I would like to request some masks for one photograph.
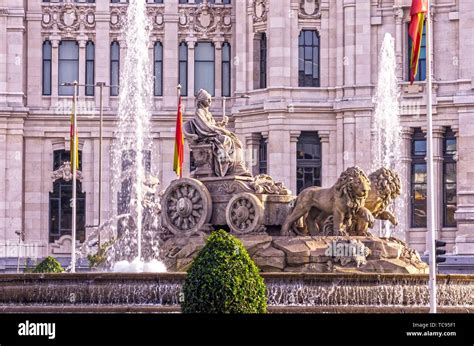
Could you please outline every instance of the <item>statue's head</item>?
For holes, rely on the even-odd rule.
[[[198,93],[197,94],[197,104],[199,108],[202,104],[202,106],[207,108],[211,106],[212,102],[212,97],[210,93],[203,89],[200,89]]]

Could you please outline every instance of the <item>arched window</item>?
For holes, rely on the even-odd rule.
[[[42,95],[51,95],[52,75],[52,48],[50,40],[46,40],[43,44],[43,53],[42,82]]]
[[[179,83],[181,86],[181,95],[183,96],[187,96],[188,92],[188,82],[187,84],[188,76],[188,48],[186,42],[181,42],[179,46]]]
[[[321,186],[321,143],[317,132],[302,132],[298,140],[297,147],[297,192],[299,193],[305,188],[313,186]]]
[[[53,184],[53,191],[49,195],[49,211],[50,217],[49,230],[49,242],[52,243],[64,235],[72,235],[72,210],[71,206],[72,190],[72,179],[66,180],[62,178],[57,180]],[[82,182],[76,181],[76,209],[77,220],[76,227],[76,240],[83,242],[85,239],[85,209],[86,195],[82,190]],[[64,163],[69,161],[69,151],[62,150],[54,151],[53,171],[59,170]],[[79,170],[82,170],[82,152],[79,152]]]
[[[110,57],[110,96],[118,96],[119,92],[120,72],[120,44],[116,41],[111,42]]]
[[[454,216],[457,206],[457,170],[455,157],[457,153],[457,141],[454,133],[449,127],[444,135],[443,146],[443,227],[456,227],[456,221]]]
[[[231,95],[231,47],[229,43],[228,42],[224,42],[222,48],[222,96],[226,97],[230,97]]]
[[[213,43],[209,42],[197,42],[195,50],[195,82],[194,89],[196,94],[200,89],[206,89],[213,97],[215,94],[215,52]]]
[[[155,43],[154,48],[154,78],[155,76],[154,83],[154,95],[157,96],[162,96],[163,94],[163,47],[162,43],[158,41],[158,42]]]
[[[299,36],[299,87],[320,87],[320,39],[317,31],[311,30],[302,30]]]
[[[77,41],[61,41],[59,45],[59,95],[65,95],[72,96],[74,92],[74,87],[62,85],[64,83],[72,83],[79,80],[79,47]]]
[[[95,88],[94,89],[95,78],[94,73],[95,75],[95,47],[93,41],[88,41],[86,45],[86,71],[85,82],[86,80],[85,95],[88,96],[93,96]]]
[[[423,228],[427,226],[427,168],[426,159],[427,145],[425,136],[421,129],[416,128],[412,138],[411,159],[412,159],[411,166],[411,200],[412,204],[411,213],[411,226],[414,228]]]

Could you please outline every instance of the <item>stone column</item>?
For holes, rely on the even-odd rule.
[[[329,186],[330,177],[329,162],[330,158],[329,147],[329,140],[330,132],[328,131],[318,131],[318,134],[320,138],[321,146],[321,162],[322,166],[321,177],[321,186]]]
[[[459,79],[471,79],[474,75],[474,65],[472,62],[472,58],[474,55],[474,42],[472,39],[472,34],[474,27],[474,12],[472,9],[472,2],[468,1],[460,1],[458,5],[459,23],[456,31],[458,36],[459,43]]]
[[[403,127],[402,132],[402,147],[401,158],[403,170],[399,172],[401,181],[402,189],[402,195],[398,198],[402,199],[402,205],[406,206],[404,215],[398,215],[399,221],[399,225],[400,229],[404,229],[406,234],[405,237],[409,244],[411,244],[411,242],[409,230],[411,226],[410,221],[411,217],[411,187],[410,183],[411,179],[411,143],[414,130],[409,127]]]
[[[85,78],[86,53],[86,48],[87,38],[86,36],[82,34],[77,39],[79,47],[79,69],[78,71],[79,75],[78,82],[80,85],[84,85],[86,81]],[[78,88],[78,96],[80,97],[84,97],[85,93],[85,87],[81,86],[79,87]]]
[[[338,177],[337,156],[337,132],[334,130],[330,131],[329,140],[329,149],[328,158],[329,166],[327,170],[328,174],[327,177],[327,181],[323,181],[324,186],[332,186],[336,182]]]
[[[399,80],[404,80],[403,75],[404,71],[403,56],[403,26],[405,25],[404,18],[404,13],[403,8],[399,7],[394,9],[395,23],[395,50],[397,66],[397,76]]]
[[[215,96],[218,97],[222,97],[222,51],[223,37],[221,40],[220,38],[213,41],[215,49]]]
[[[355,75],[355,82],[363,88],[359,89],[365,95],[370,95],[370,89],[368,88],[371,83],[372,69],[370,52],[372,47],[371,40],[371,0],[358,0],[354,2],[356,6],[355,11],[355,24],[354,28],[355,42],[356,40],[354,55],[355,59],[354,63],[356,68]]]
[[[436,223],[435,229],[437,237],[437,239],[441,239],[441,234],[440,234],[443,223],[443,141],[445,130],[443,126],[433,126],[433,146],[434,170],[435,202],[435,207],[437,211],[435,223]]]
[[[110,86],[110,47],[111,43],[110,32],[110,19],[109,2],[96,1],[96,22],[95,39],[94,43],[95,47],[95,82],[103,82]],[[103,100],[104,108],[106,109],[110,107],[110,88],[103,88]],[[100,88],[95,88],[95,102],[97,109],[100,105]],[[125,57],[121,57],[122,60]]]
[[[301,131],[291,131],[290,134],[290,154],[289,158],[290,166],[290,185],[287,185],[294,194],[298,193],[297,192],[297,145],[299,137],[301,133]]]
[[[27,65],[26,72],[28,76],[26,83],[27,103],[28,107],[41,107],[42,87],[42,77],[43,79],[42,70],[43,48],[43,39],[41,36],[41,20],[36,18],[28,21],[28,33],[27,37],[28,55],[29,62]],[[0,18],[0,27],[2,27],[1,22],[1,15]],[[1,82],[1,76],[0,78],[0,84]],[[0,42],[2,42],[1,37]]]
[[[474,255],[474,190],[472,184],[474,177],[474,110],[466,110],[464,111],[459,111],[459,130],[457,148],[458,146],[458,163],[457,167],[458,171],[457,195],[458,199],[458,204],[455,216],[458,228],[455,242],[456,244],[457,254],[464,255]]]
[[[293,186],[293,182],[291,180],[292,174],[287,174],[293,170],[291,152],[290,132],[282,126],[270,125],[269,137],[267,150],[268,156],[268,173],[277,181],[282,181],[287,187]],[[276,116],[271,120],[276,122],[280,120]]]
[[[188,97],[192,98],[194,95],[195,81],[194,83],[195,77],[195,66],[194,62],[195,58],[195,47],[196,39],[187,37],[186,40],[188,47]]]
[[[344,32],[344,83],[345,87],[344,94],[347,97],[354,96],[353,90],[348,88],[354,86],[356,82],[355,78],[356,76],[355,56],[356,46],[356,29],[355,25],[356,17],[356,13],[355,8],[356,4],[355,0],[344,0],[344,10],[343,14],[344,18],[344,22],[343,26]]]
[[[0,196],[6,196],[6,169],[7,165],[6,138],[6,121],[0,118]],[[0,198],[0,239],[5,240],[7,235],[6,213],[7,207],[4,197]],[[0,21],[1,23],[1,16]]]
[[[343,141],[344,146],[343,155],[343,164],[344,170],[350,167],[355,165],[355,118],[353,112],[345,112],[343,120]]]
[[[59,46],[60,38],[54,38],[50,37],[52,48],[52,69],[51,92],[51,102],[50,107],[55,107],[58,102],[59,81],[58,83],[59,73]]]
[[[290,41],[289,36],[292,30],[288,30],[289,17],[290,9],[290,1],[271,0],[269,6],[269,12],[267,18],[267,32],[268,62],[268,87],[276,87],[291,86],[291,65],[290,61],[291,57],[291,50],[287,48]]]
[[[6,54],[7,74],[7,102],[10,107],[24,107],[24,101],[25,91],[24,88],[24,74],[26,71],[24,68],[26,61],[24,56],[25,48],[24,39],[25,35],[24,18],[24,10],[20,2],[15,2],[15,6],[10,7],[11,12],[7,18],[7,50]]]
[[[178,22],[179,18],[178,11],[178,0],[173,0],[171,1],[165,1],[165,11],[164,16],[165,26],[163,44],[163,104],[164,108],[172,110],[176,108],[177,89],[179,68],[178,62],[179,58],[178,54],[179,50],[178,33]]]
[[[248,170],[254,175],[258,175],[260,167],[259,168],[260,155],[259,151],[260,141],[263,136],[259,133],[252,133],[246,137],[246,148],[245,157]]]
[[[20,118],[15,119],[10,119],[7,127],[6,136],[6,160],[7,168],[5,172],[5,193],[2,199],[5,204],[5,211],[6,240],[18,241],[18,237],[14,231],[23,231],[23,186],[23,156],[24,152],[23,141],[24,121]]]
[[[8,50],[7,41],[7,10],[3,11],[3,8],[0,12],[0,105],[7,105],[6,95],[7,89],[7,48]]]

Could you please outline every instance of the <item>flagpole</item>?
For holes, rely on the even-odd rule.
[[[181,97],[181,88],[182,88],[181,84],[178,84],[177,87],[177,101],[178,107],[181,107],[180,99]],[[182,166],[180,170],[179,179],[183,178],[182,177]],[[182,112],[181,111],[181,109],[178,109],[178,113]],[[177,139],[174,140],[177,141]]]
[[[427,0],[428,9],[427,10],[426,27],[427,63],[427,77],[426,81],[427,95],[427,163],[428,183],[427,200],[428,218],[427,222],[429,235],[428,234],[429,244],[428,248],[429,256],[429,278],[430,300],[430,313],[437,313],[437,298],[436,275],[436,249],[435,244],[436,238],[435,227],[435,223],[434,176],[433,151],[433,142],[432,105],[432,43],[431,0]]]
[[[76,265],[76,202],[76,183],[77,167],[76,163],[78,159],[76,156],[77,138],[77,100],[78,82],[74,80],[73,113],[73,132],[71,140],[73,141],[72,146],[73,153],[71,153],[73,158],[71,163],[72,169],[72,198],[71,202],[72,212],[72,232],[71,255],[71,272],[75,273]]]

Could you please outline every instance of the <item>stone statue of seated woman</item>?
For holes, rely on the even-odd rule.
[[[186,136],[191,142],[191,144],[210,144],[212,148],[212,164],[214,176],[221,177],[232,175],[239,176],[251,176],[245,165],[243,157],[243,151],[242,144],[238,137],[232,132],[225,128],[228,122],[227,116],[220,122],[216,121],[209,109],[212,103],[211,96],[207,91],[201,89],[197,95],[197,107],[194,118],[186,123],[183,129]]]

